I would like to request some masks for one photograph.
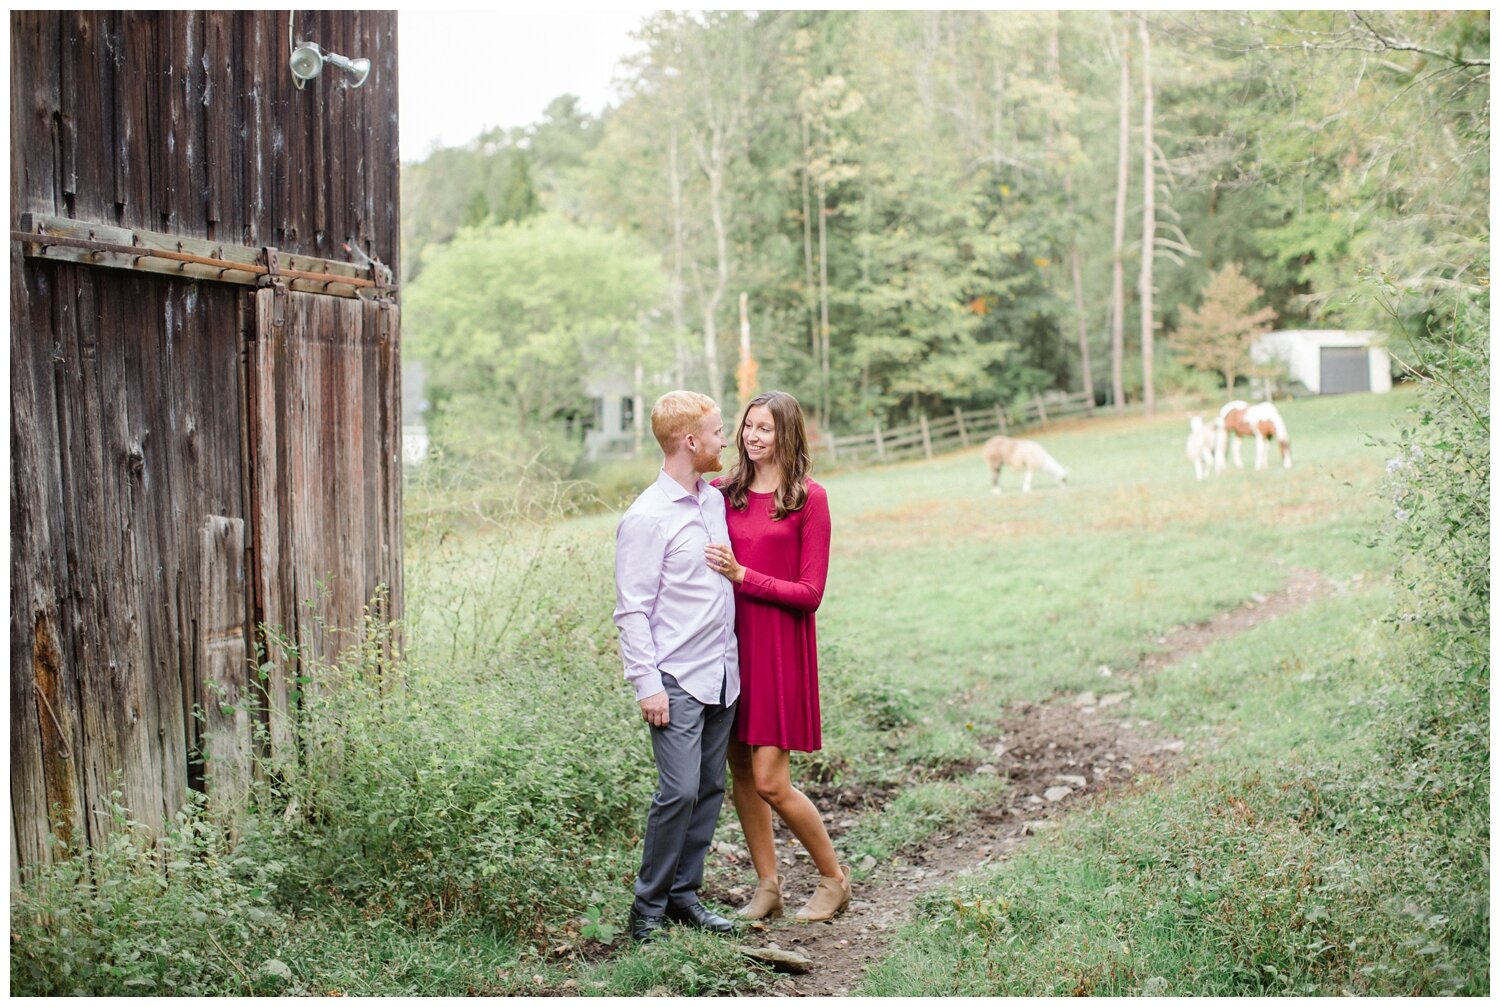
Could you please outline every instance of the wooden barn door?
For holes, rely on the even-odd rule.
[[[266,288],[255,292],[253,332],[247,357],[252,558],[256,624],[269,628],[267,654],[275,668],[268,682],[272,759],[295,758],[296,695],[318,687],[318,669],[358,640],[367,614],[384,621],[398,619],[401,582],[399,309],[395,304]],[[295,660],[279,650],[277,637],[296,643]]]

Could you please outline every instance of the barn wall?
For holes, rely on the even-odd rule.
[[[109,822],[100,812],[116,789],[136,819],[158,830],[180,806],[190,785],[240,794],[249,732],[243,713],[214,717],[226,690],[243,707],[258,618],[275,611],[294,639],[312,630],[296,625],[300,591],[336,569],[325,600],[338,619],[351,619],[383,583],[400,613],[399,322],[395,305],[267,291],[29,257],[11,240],[12,465],[11,734],[13,868],[46,858],[47,831],[98,841]],[[395,12],[296,12],[295,34],[339,53],[372,59],[371,78],[357,90],[333,67],[299,91],[287,71],[288,12],[43,11],[11,14],[11,230],[29,213],[342,260],[346,240],[398,271],[399,185]],[[266,305],[307,297],[281,316],[273,351],[262,352]],[[297,531],[268,561],[263,541],[290,527]],[[275,422],[262,411],[293,406],[301,422]],[[322,367],[288,368],[311,345]],[[285,384],[271,388],[256,361],[267,360]],[[317,465],[278,465],[278,458],[315,458]],[[319,501],[317,512],[293,517],[308,499]],[[288,572],[261,576],[269,561]],[[222,753],[205,769],[201,751]]]

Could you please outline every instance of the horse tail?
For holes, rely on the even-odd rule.
[[[1278,442],[1289,446],[1289,437],[1288,428],[1279,412],[1272,407],[1269,411],[1273,424]]]
[[[1267,404],[1267,410],[1271,420],[1282,459],[1283,466],[1290,469],[1292,462],[1292,456],[1290,440],[1288,429],[1281,415],[1274,407]]]

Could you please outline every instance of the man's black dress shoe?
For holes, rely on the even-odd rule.
[[[632,908],[629,913],[628,922],[631,939],[637,942],[646,942],[654,939],[664,926],[664,919],[660,916],[647,916]]]
[[[708,910],[699,902],[695,902],[688,906],[667,906],[666,918],[676,923],[716,933],[724,934],[733,932],[734,928],[733,922]]]

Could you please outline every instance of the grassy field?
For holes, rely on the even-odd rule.
[[[1140,679],[1122,711],[1188,741],[1183,773],[1074,815],[1008,862],[930,899],[866,980],[866,994],[1487,992],[1487,834],[1455,834],[1418,801],[1394,802],[1380,728],[1405,701],[1401,644],[1385,620],[1393,605],[1392,558],[1374,534],[1392,507],[1381,495],[1390,434],[1414,397],[1400,393],[1286,402],[1297,465],[1196,481],[1182,451],[1185,417],[1094,419],[1036,435],[1072,473],[1066,491],[1039,475],[1033,493],[993,496],[977,447],[928,461],[826,474],[835,531],[828,589],[819,615],[826,750],[794,764],[794,776],[898,787],[893,812],[863,821],[843,838],[843,858],[898,856],[1004,784],[945,780],[944,766],[981,755],[977,737],[1015,702],[1100,686],[1100,668],[1133,669],[1165,633],[1279,589],[1297,569],[1318,571],[1333,587],[1313,605]],[[547,521],[426,506],[414,510],[407,542],[406,658],[398,681],[370,682],[357,658],[323,672],[344,686],[313,721],[347,758],[314,763],[285,786],[232,852],[200,839],[215,869],[182,878],[189,891],[241,893],[212,912],[208,895],[165,913],[207,913],[191,933],[126,922],[62,936],[44,926],[25,933],[41,950],[12,951],[13,974],[34,977],[16,991],[694,994],[760,991],[768,978],[719,942],[690,933],[639,951],[620,938],[653,776],[647,742],[622,679],[611,620],[614,512]],[[100,913],[57,879],[22,897],[22,912]],[[117,871],[121,892],[142,881],[125,849],[100,872]],[[172,964],[202,953],[222,966],[193,975]],[[55,964],[87,953],[110,967],[62,969]]]

